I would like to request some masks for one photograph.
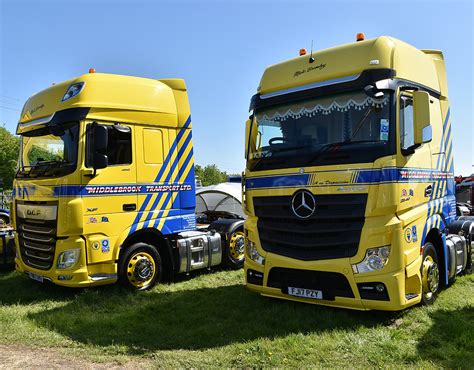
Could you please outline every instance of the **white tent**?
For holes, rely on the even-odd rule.
[[[244,215],[241,204],[242,200],[241,185],[238,183],[232,183],[229,182],[200,188],[196,190],[196,214],[200,214],[206,211],[221,211],[236,214],[243,217]]]

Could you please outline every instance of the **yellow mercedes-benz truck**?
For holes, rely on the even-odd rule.
[[[16,234],[16,269],[41,282],[47,280],[63,286],[76,287],[113,283],[119,280],[136,289],[148,289],[163,278],[170,278],[176,273],[206,268],[224,263],[235,269],[243,265],[243,219],[235,215],[211,212],[200,218],[205,223],[196,225],[194,163],[190,111],[185,81],[177,79],[158,80],[91,72],[87,74],[52,86],[30,97],[23,108],[17,130],[21,138],[19,161],[14,187],[12,218]]]
[[[246,258],[245,263],[246,285],[250,290],[267,296],[355,309],[400,310],[421,302],[432,303],[441,287],[450,284],[457,274],[470,270],[474,220],[457,220],[454,193],[452,135],[444,56],[438,50],[421,50],[389,36],[366,40],[359,34],[357,42],[309,53],[302,49],[299,57],[270,66],[265,70],[256,94],[251,99],[251,115],[246,124],[246,170],[243,182],[244,206],[248,218],[245,223]]]

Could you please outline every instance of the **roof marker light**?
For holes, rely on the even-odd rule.
[[[365,36],[364,33],[357,33],[356,38],[357,43],[359,41],[363,41],[365,40]]]
[[[303,48],[299,50],[299,55],[302,56],[306,55],[307,54],[307,50],[304,48]]]
[[[93,68],[90,68],[89,71],[89,73],[94,73],[97,71]]]

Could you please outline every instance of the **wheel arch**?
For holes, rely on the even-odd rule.
[[[156,229],[150,228],[145,228],[137,231],[127,237],[123,242],[120,247],[118,258],[120,261],[126,250],[135,243],[142,242],[154,246],[160,254],[163,264],[163,280],[171,280],[175,270],[175,264],[170,243],[166,236]]]
[[[229,235],[240,228],[243,230],[245,220],[241,219],[218,219],[210,224],[208,228],[210,230],[214,230],[220,234],[223,241],[227,242],[229,238]]]
[[[444,286],[448,285],[448,273],[447,262],[448,264],[446,253],[446,241],[445,236],[442,231],[437,228],[432,228],[427,234],[425,238],[424,243],[425,244],[429,242],[433,244],[438,258],[438,267],[440,271],[440,276],[442,277],[441,282]]]

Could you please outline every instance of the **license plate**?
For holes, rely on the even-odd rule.
[[[28,272],[28,276],[32,279],[39,282],[43,283],[44,279],[43,277],[34,273],[30,272]]]
[[[288,294],[294,296],[305,298],[318,299],[323,299],[322,292],[323,291],[317,290],[308,289],[293,287],[288,287]]]

